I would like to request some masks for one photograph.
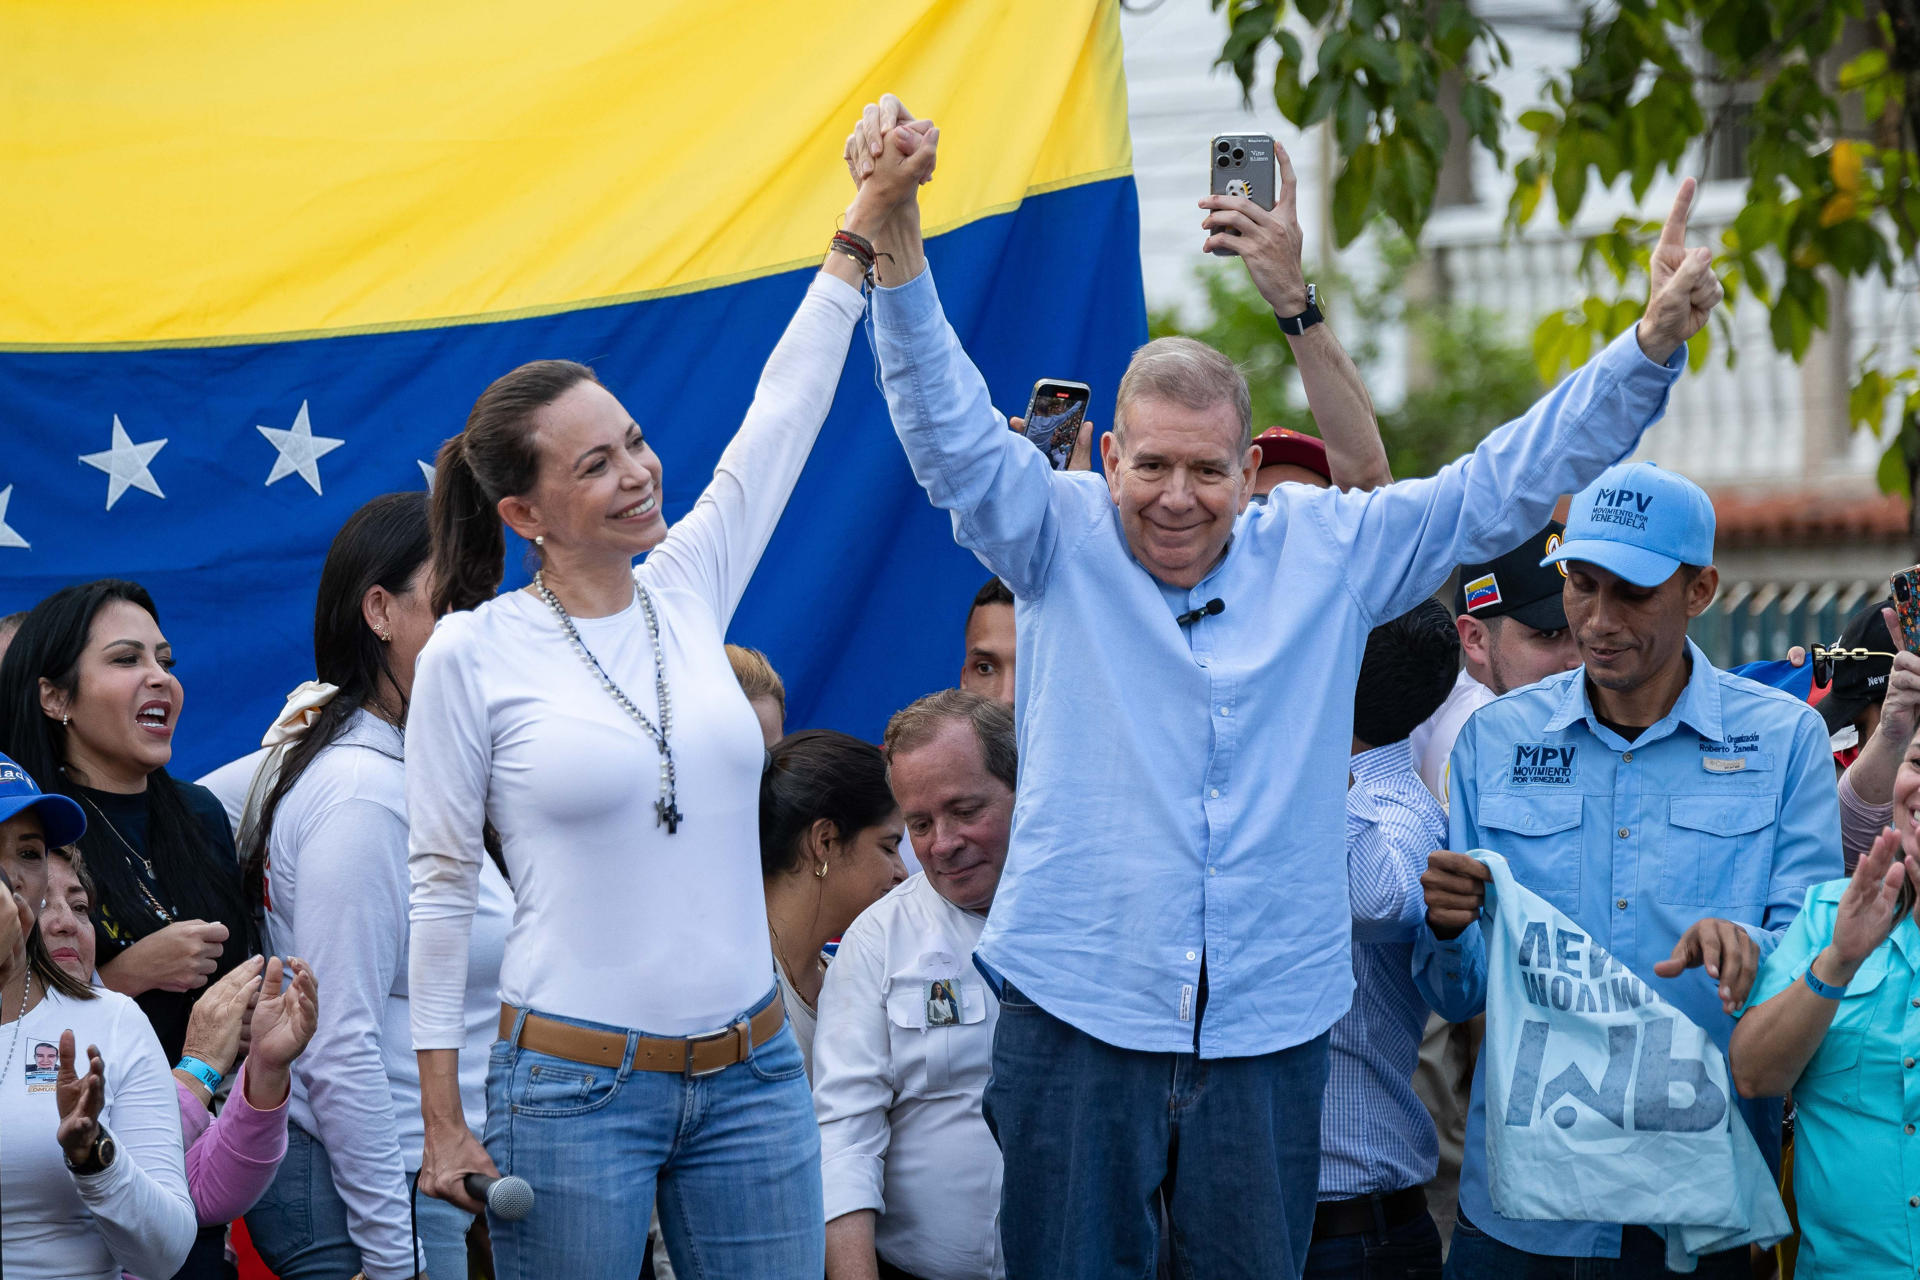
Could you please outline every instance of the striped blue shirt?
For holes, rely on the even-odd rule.
[[[1431,851],[1446,847],[1447,815],[1416,773],[1409,742],[1402,741],[1351,756],[1346,822],[1348,866],[1355,921],[1353,1005],[1330,1030],[1328,1079],[1321,1120],[1320,1200],[1333,1200],[1388,1193],[1428,1182],[1438,1165],[1435,1124],[1411,1085],[1429,1009],[1412,979],[1413,935],[1425,916],[1419,877]]]

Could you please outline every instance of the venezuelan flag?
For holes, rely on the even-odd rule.
[[[0,7],[9,76],[0,112],[0,613],[26,607],[61,584],[110,574],[142,580],[156,596],[189,699],[174,770],[188,777],[252,747],[288,688],[309,674],[314,585],[329,539],[352,509],[374,494],[428,484],[433,455],[489,380],[524,360],[557,355],[589,361],[642,423],[665,461],[668,517],[683,515],[706,481],[852,192],[839,153],[861,106],[889,88],[942,126],[941,169],[922,202],[944,303],[1003,406],[1017,413],[1040,376],[1090,382],[1103,424],[1129,350],[1146,336],[1115,0],[558,0],[27,3]],[[964,610],[983,576],[915,486],[888,424],[865,339],[857,337],[832,415],[731,636],[768,650],[791,687],[790,722],[877,737],[890,711],[957,678]]]

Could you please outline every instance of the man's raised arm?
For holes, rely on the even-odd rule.
[[[873,337],[891,417],[918,482],[936,506],[951,513],[956,542],[970,550],[1019,596],[1039,591],[1059,528],[1051,500],[1057,478],[1043,453],[1008,429],[1008,421],[993,407],[986,384],[946,320],[925,259],[917,200],[908,200],[874,239],[879,287],[873,292]],[[863,182],[887,147],[913,152],[937,143],[938,129],[912,116],[893,94],[867,107],[847,146],[847,162],[856,185]]]
[[[1297,363],[1308,404],[1327,447],[1331,482],[1340,489],[1372,489],[1393,481],[1374,408],[1356,367],[1324,320],[1296,333],[1283,328]],[[1278,320],[1293,320],[1309,310],[1308,289],[1302,266],[1303,237],[1297,214],[1296,181],[1289,157],[1277,140],[1274,147],[1280,182],[1274,209],[1268,210],[1241,196],[1209,196],[1198,203],[1210,212],[1201,225],[1211,233],[1202,246],[1204,251],[1226,251],[1244,260],[1254,284]]]
[[[1493,431],[1474,451],[1428,479],[1409,480],[1316,509],[1348,551],[1350,590],[1373,621],[1396,616],[1430,593],[1456,564],[1488,559],[1511,547],[1546,520],[1559,495],[1578,491],[1634,449],[1644,431],[1663,415],[1671,385],[1682,369],[1684,343],[1702,328],[1723,295],[1707,248],[1687,249],[1684,236],[1696,183],[1684,181],[1652,257],[1650,299],[1640,323],[1574,372],[1519,418]]]

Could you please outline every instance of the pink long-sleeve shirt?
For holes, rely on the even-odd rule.
[[[246,1068],[243,1064],[226,1103],[216,1119],[189,1088],[175,1079],[186,1151],[185,1158],[188,1187],[201,1226],[225,1224],[241,1216],[259,1200],[272,1181],[287,1149],[287,1101],[268,1111],[255,1108],[245,1099]]]

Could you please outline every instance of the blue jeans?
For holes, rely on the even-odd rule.
[[[1298,1277],[1308,1252],[1317,1195],[1320,1111],[1327,1075],[1326,1037],[1255,1058],[1200,1059],[1195,1053],[1147,1053],[1116,1048],[1056,1019],[1005,983],[983,1108],[1004,1156],[1001,1232],[1008,1280],[1133,1280],[1153,1274],[1159,1238],[1160,1192],[1165,1191],[1174,1274],[1183,1280]]]
[[[588,1065],[531,1051],[505,1040],[494,1043],[489,1063],[486,1148],[501,1171],[528,1180],[536,1197],[531,1214],[520,1223],[489,1222],[498,1280],[632,1280],[646,1251],[650,1207],[657,1200],[668,1254],[679,1280],[818,1280],[824,1271],[824,1224],[818,1131],[799,1048],[787,1025],[744,1061],[703,1077]],[[642,1033],[569,1019],[555,1019],[630,1037]]]
[[[1372,1231],[1313,1240],[1302,1280],[1440,1280],[1442,1273],[1442,1250],[1438,1231],[1431,1216],[1425,1213],[1383,1232]]]
[[[1620,1258],[1577,1258],[1529,1254],[1497,1240],[1478,1229],[1463,1214],[1456,1224],[1444,1272],[1448,1280],[1635,1280],[1679,1274],[1665,1268],[1665,1244],[1655,1232],[1631,1225],[1623,1231]],[[1696,1280],[1750,1280],[1749,1249],[1742,1247],[1704,1256],[1692,1274]]]
[[[336,1190],[327,1153],[318,1140],[295,1123],[288,1122],[288,1149],[272,1185],[245,1218],[256,1251],[280,1280],[343,1280],[363,1270],[360,1251],[349,1236],[346,1206]],[[421,1194],[414,1196],[414,1226],[421,1245],[420,1262],[431,1280],[466,1280],[468,1273],[466,1238],[473,1216],[449,1203]]]

